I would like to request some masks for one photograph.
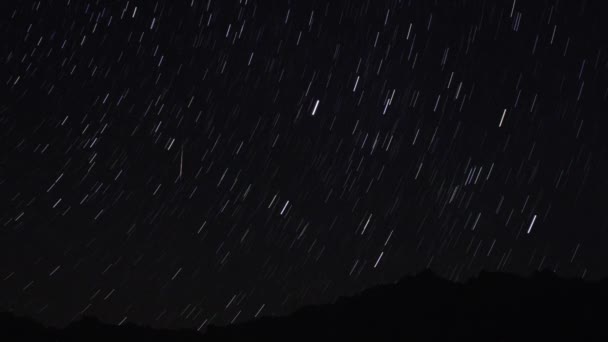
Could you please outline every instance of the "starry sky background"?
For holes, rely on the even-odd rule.
[[[217,0],[135,1],[3,1],[0,16],[0,308],[36,318],[50,325],[64,325],[86,313],[113,324],[129,321],[159,327],[203,329],[209,323],[222,324],[292,311],[306,304],[326,302],[379,283],[390,282],[428,267],[451,280],[462,281],[484,269],[526,274],[546,267],[563,275],[590,278],[608,276],[606,180],[608,68],[605,7],[602,1],[221,1]]]

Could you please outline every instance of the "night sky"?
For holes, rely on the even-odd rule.
[[[51,325],[65,325],[85,314],[113,324],[131,322],[158,327],[203,329],[210,324],[224,324],[291,312],[306,304],[324,303],[377,284],[391,282],[429,267],[443,277],[462,282],[483,270],[528,274],[539,269],[552,269],[561,275],[594,279],[608,275],[607,133],[608,123],[608,29],[605,1],[367,1],[89,0],[19,1],[3,1],[0,19],[0,310],[26,315]]]

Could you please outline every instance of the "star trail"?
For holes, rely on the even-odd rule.
[[[426,1],[418,0],[368,1],[81,0],[33,1],[8,1],[0,13],[0,85],[0,308],[61,326],[88,314],[119,326],[127,321],[158,327],[202,329],[209,324],[225,324],[287,313],[307,304],[321,303],[428,268],[453,281],[463,281],[485,269],[523,274],[547,268],[565,276],[592,278],[608,276],[607,156],[608,62],[605,10],[601,1]]]

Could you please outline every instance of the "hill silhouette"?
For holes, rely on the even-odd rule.
[[[85,317],[62,329],[44,326],[32,320],[7,313],[0,314],[0,328],[5,336],[18,340],[47,341],[107,341],[111,339],[153,341],[295,340],[330,339],[336,340],[417,341],[465,340],[472,341],[552,341],[559,340],[608,341],[608,332],[604,326],[608,304],[608,280],[594,281],[560,277],[548,271],[537,272],[527,277],[522,277],[503,273],[483,272],[464,283],[455,283],[439,277],[430,271],[425,271],[415,276],[408,276],[395,283],[376,286],[351,297],[342,297],[330,304],[305,307],[285,317],[264,317],[249,322],[221,327],[212,325],[203,333],[184,330],[160,330],[138,326],[128,322],[119,326],[105,324],[92,317]]]

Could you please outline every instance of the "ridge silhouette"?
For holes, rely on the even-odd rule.
[[[549,271],[536,272],[526,277],[503,273],[483,272],[464,283],[456,283],[440,277],[428,270],[414,276],[408,276],[395,283],[375,286],[351,297],[341,297],[331,304],[304,307],[285,317],[264,317],[247,322],[223,327],[210,325],[204,333],[187,330],[162,330],[139,326],[128,322],[120,326],[105,324],[93,317],[84,317],[62,329],[45,326],[28,318],[18,317],[10,313],[0,313],[0,329],[9,340],[56,341],[107,341],[113,339],[151,341],[211,341],[244,340],[249,341],[331,339],[339,340],[408,341],[441,341],[449,339],[476,341],[555,341],[568,340],[591,341],[608,341],[608,331],[604,326],[608,301],[608,280],[592,281],[570,278],[562,278]]]

